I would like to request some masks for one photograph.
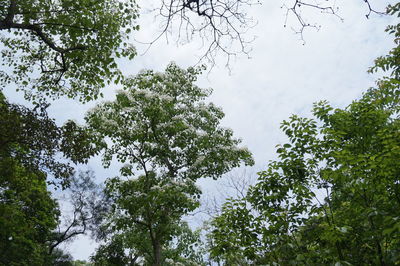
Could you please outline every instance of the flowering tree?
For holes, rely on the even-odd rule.
[[[163,253],[167,244],[175,235],[182,216],[194,210],[198,205],[198,200],[201,190],[194,185],[197,179],[205,177],[218,178],[223,174],[243,163],[251,165],[253,161],[250,152],[246,149],[237,147],[241,140],[234,138],[232,130],[220,127],[220,121],[224,115],[220,108],[203,100],[211,93],[194,85],[200,70],[192,68],[184,70],[171,63],[163,74],[150,71],[145,71],[126,81],[124,90],[118,92],[116,101],[100,104],[87,114],[86,118],[89,128],[108,139],[110,144],[104,149],[103,161],[107,167],[114,158],[125,165],[119,170],[122,176],[131,178],[138,174],[139,178],[123,181],[119,178],[109,179],[106,191],[114,204],[104,227],[113,230],[113,234],[120,233],[130,235],[126,241],[130,242],[129,247],[134,247],[137,255],[156,265],[161,265],[166,259]]]

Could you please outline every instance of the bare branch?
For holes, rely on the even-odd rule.
[[[202,201],[202,206],[199,212],[209,217],[214,217],[220,214],[223,204],[229,199],[245,199],[250,186],[255,184],[257,177],[253,170],[249,169],[239,169],[241,170],[232,171],[222,178],[217,187],[218,191],[215,195],[205,195]]]
[[[206,61],[212,65],[215,65],[215,55],[220,52],[226,56],[226,62],[228,66],[231,58],[239,54],[249,55],[251,49],[248,45],[256,38],[252,37],[248,38],[246,34],[250,28],[254,27],[257,23],[245,13],[245,8],[254,5],[260,4],[258,0],[161,0],[161,6],[152,12],[157,12],[156,17],[161,18],[160,32],[155,39],[150,42],[144,44],[148,45],[146,51],[157,41],[163,36],[166,36],[168,42],[169,36],[174,36],[176,43],[188,43],[198,36],[202,41],[204,46],[201,47],[203,51],[198,62]]]
[[[287,27],[289,17],[292,15],[295,19],[297,21],[298,27],[292,27],[295,33],[300,35],[301,40],[305,43],[303,34],[306,28],[313,28],[319,30],[321,26],[316,23],[311,23],[307,21],[302,13],[303,10],[313,10],[318,11],[323,14],[327,14],[332,15],[336,17],[341,21],[344,19],[339,15],[339,9],[336,5],[336,1],[332,0],[328,0],[323,2],[312,0],[294,0],[290,2],[293,4],[289,4],[283,3],[282,8],[286,9],[285,20],[284,26]],[[373,8],[368,0],[362,0],[367,6],[368,10],[366,16],[368,19],[372,12],[373,14],[384,15],[387,13],[382,11],[378,11]]]
[[[49,249],[49,255],[61,244],[70,241],[76,236],[86,234],[88,230],[91,231],[97,230],[96,223],[98,222],[95,220],[100,218],[96,216],[102,215],[103,203],[99,186],[93,182],[94,177],[92,171],[87,171],[85,172],[81,172],[78,177],[74,175],[71,181],[71,185],[68,190],[67,202],[65,204],[70,205],[72,212],[71,216],[67,215],[63,217],[63,226],[59,226],[57,232],[54,232],[53,236],[50,240]]]

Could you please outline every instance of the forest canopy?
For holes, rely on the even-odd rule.
[[[137,53],[132,41],[135,31],[147,29],[137,26],[141,8],[134,0],[60,0],[0,0],[1,69],[0,74],[0,253],[0,265],[291,265],[395,265],[400,263],[400,195],[399,166],[400,146],[399,100],[400,24],[389,25],[386,30],[394,39],[395,47],[386,55],[377,58],[369,72],[380,76],[372,88],[360,90],[359,97],[345,107],[338,107],[325,101],[315,103],[308,118],[295,113],[280,124],[288,142],[276,145],[276,160],[271,161],[258,173],[256,182],[241,189],[236,195],[215,203],[217,210],[205,219],[196,214],[203,212],[203,195],[208,188],[200,185],[204,179],[214,184],[235,168],[254,165],[255,159],[231,128],[224,127],[224,110],[212,102],[212,90],[201,87],[198,80],[205,68],[198,66],[183,68],[172,62],[162,72],[147,69],[130,76],[124,76],[118,60],[134,63]],[[246,12],[247,8],[257,8],[260,2],[249,0],[160,0],[157,9],[161,32],[154,38],[176,34],[189,42],[196,33],[205,42],[206,52],[203,56],[212,66],[218,53],[231,57],[238,53],[248,54],[248,30],[255,25]],[[81,104],[102,98],[101,90],[115,85],[119,87],[112,100],[95,101],[80,124],[71,117],[62,123],[52,117],[50,102],[58,98],[77,99]],[[282,7],[287,18],[294,17],[300,27],[297,31],[302,39],[304,30],[317,25],[308,22],[303,11],[307,9],[339,17],[338,9],[332,2],[296,1],[285,1]],[[75,261],[63,248],[82,235],[89,235],[98,245],[89,262]],[[400,3],[389,5],[385,13],[375,9],[372,1],[359,1],[366,9],[366,16],[388,14],[395,18],[400,17]],[[30,106],[9,102],[5,90],[21,90]],[[98,176],[110,168],[116,169],[116,175],[106,176],[100,185]],[[90,171],[91,163],[97,159],[101,160],[101,172]],[[196,229],[189,217],[205,221]],[[270,99],[262,99],[266,105]]]

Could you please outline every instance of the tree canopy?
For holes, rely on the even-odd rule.
[[[240,146],[242,140],[235,138],[232,130],[221,126],[223,110],[207,100],[213,90],[197,87],[196,82],[203,69],[192,67],[183,69],[172,63],[161,73],[146,69],[134,76],[124,77],[117,65],[118,58],[133,58],[137,53],[128,41],[131,32],[140,28],[135,24],[140,10],[134,0],[0,0],[0,34],[2,65],[0,76],[1,89],[14,86],[36,105],[32,108],[10,103],[0,90],[0,265],[82,265],[61,249],[59,245],[91,230],[101,244],[91,259],[95,265],[205,265],[207,258],[226,265],[288,265],[293,264],[316,265],[400,265],[400,181],[399,62],[400,24],[389,26],[386,30],[394,36],[396,45],[389,54],[378,58],[369,72],[383,72],[384,76],[371,88],[345,108],[335,108],[324,101],[315,104],[310,119],[294,115],[280,125],[289,142],[277,147],[278,159],[269,163],[266,170],[259,172],[257,184],[241,191],[242,197],[228,199],[221,212],[210,221],[211,231],[207,236],[208,254],[204,254],[204,237],[199,230],[193,230],[185,218],[199,208],[202,191],[195,182],[203,178],[218,179],[237,166],[255,164],[250,151]],[[242,8],[259,2],[251,0],[161,0],[159,11],[164,23],[161,34],[166,34],[178,24],[178,39],[185,30],[189,41],[194,33],[211,42],[206,55],[212,61],[216,51],[221,51],[229,57],[235,53],[228,49],[231,43],[238,42],[240,52],[247,53],[247,41],[243,36],[253,24]],[[115,100],[99,103],[85,115],[86,126],[81,126],[70,120],[60,126],[47,113],[47,100],[63,96],[78,98],[83,102],[101,97],[100,89],[112,83],[120,83],[124,89],[118,91]],[[92,171],[76,173],[78,164],[88,164],[89,158],[99,154],[105,167],[119,166],[119,176],[108,178],[103,191],[93,181]],[[304,20],[301,9],[308,8],[337,16],[331,1],[321,2],[295,0],[282,6],[300,23],[300,35],[305,28],[314,26]],[[71,216],[61,215],[61,209],[50,188],[67,190]],[[400,17],[400,3],[388,7],[388,14]],[[365,0],[368,15],[378,12]]]
[[[1,126],[0,139],[0,159],[4,162],[8,160],[15,161],[22,165],[26,169],[33,172],[40,171],[47,177],[48,182],[67,185],[69,177],[73,176],[75,164],[86,163],[90,157],[99,152],[93,142],[98,141],[98,146],[101,141],[95,135],[90,133],[83,127],[72,121],[68,121],[61,127],[56,124],[54,120],[49,117],[46,110],[49,105],[41,104],[32,109],[16,104],[10,104],[2,93],[0,93],[0,122]],[[3,167],[7,167],[6,163]]]
[[[241,140],[233,138],[232,130],[220,126],[220,121],[224,115],[221,109],[211,103],[205,103],[204,100],[211,92],[200,88],[194,84],[199,71],[193,68],[183,70],[174,64],[170,64],[164,73],[156,73],[152,71],[145,71],[132,78],[125,81],[125,88],[117,93],[117,99],[113,102],[106,102],[98,105],[87,114],[86,118],[89,128],[102,136],[111,139],[111,144],[106,147],[103,154],[103,161],[107,167],[113,158],[127,165],[121,168],[121,175],[134,175],[136,169],[145,173],[155,169],[162,177],[196,180],[202,177],[218,178],[224,173],[235,167],[239,166],[242,161],[249,165],[253,163],[249,150],[237,147]]]
[[[136,53],[134,48],[128,43],[129,33],[139,28],[134,24],[138,13],[135,1],[104,0],[100,1],[90,0],[69,1],[27,0],[1,0],[0,5],[1,55],[4,68],[0,73],[0,85],[16,84],[18,89],[24,90],[26,97],[34,100],[38,95],[56,97],[63,95],[73,98],[78,97],[84,102],[99,97],[99,90],[112,81],[118,82],[123,77],[117,66],[116,59],[120,57],[132,58]]]

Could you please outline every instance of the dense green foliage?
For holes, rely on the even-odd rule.
[[[4,167],[13,163],[7,163],[9,160],[18,162],[28,171],[46,173],[49,182],[55,183],[55,179],[60,179],[63,185],[68,184],[68,179],[74,172],[72,163],[86,163],[88,159],[99,151],[92,142],[98,139],[73,121],[69,121],[60,127],[56,125],[55,121],[48,117],[46,110],[47,105],[38,105],[33,110],[20,105],[8,103],[3,94],[0,92],[0,123],[2,126],[0,134],[0,160],[4,163]],[[65,162],[60,162],[62,157]]]
[[[4,68],[0,73],[0,85],[16,84],[19,89],[23,89],[27,98],[35,99],[38,95],[57,97],[63,95],[70,97],[78,97],[84,101],[98,98],[100,89],[113,80],[118,82],[122,77],[115,60],[120,57],[127,57],[132,58],[136,52],[127,42],[129,32],[136,29],[135,20],[137,16],[137,9],[135,1],[104,0],[100,1],[88,0],[65,0],[61,1],[39,0],[0,0],[0,42],[2,46],[1,55]]]
[[[353,102],[344,109],[335,109],[325,102],[320,102],[314,105],[313,114],[315,118],[302,118],[295,115],[283,122],[281,127],[290,142],[279,146],[277,152],[280,160],[270,162],[266,171],[260,172],[257,184],[251,187],[245,198],[230,201],[224,205],[222,214],[215,218],[213,222],[214,229],[210,235],[211,255],[217,260],[223,261],[228,265],[252,264],[285,265],[393,265],[400,263],[400,160],[400,134],[399,45],[396,39],[397,45],[388,56],[378,58],[371,72],[380,69],[390,72],[388,76],[378,80],[376,88],[369,89],[360,99]],[[398,37],[400,33],[400,26],[388,26],[388,31]],[[399,4],[388,9],[396,17],[399,13]]]
[[[0,183],[1,190],[0,193],[0,265],[45,265],[48,252],[47,240],[50,238],[52,230],[57,226],[59,213],[57,204],[51,197],[46,185],[44,174],[37,171],[35,172],[28,170],[14,161],[6,160],[1,160],[0,169],[2,176]]]
[[[83,191],[82,185],[78,188],[75,181],[73,163],[85,163],[90,156],[96,153],[91,136],[81,127],[72,122],[67,122],[63,127],[58,127],[53,120],[48,117],[45,105],[38,106],[32,110],[20,105],[10,104],[1,93],[0,96],[0,123],[1,127],[0,138],[0,222],[1,231],[0,252],[0,265],[52,265],[61,258],[56,246],[75,235],[70,233],[81,225],[82,219],[75,221],[70,230],[56,233],[56,227],[59,223],[60,210],[57,203],[48,190],[47,184],[62,185],[63,188],[70,187],[75,194],[75,199]],[[89,209],[75,203],[75,210],[77,217],[82,218],[82,213]],[[85,186],[90,184],[86,179]],[[81,202],[87,203],[89,198]],[[85,180],[81,175],[81,180]]]
[[[238,147],[240,140],[233,138],[231,129],[220,128],[219,124],[224,114],[220,109],[211,103],[205,103],[204,99],[211,93],[194,85],[199,70],[191,68],[184,70],[171,63],[163,74],[145,71],[126,81],[124,90],[118,92],[115,102],[107,102],[99,105],[89,112],[86,119],[90,129],[110,140],[103,154],[104,165],[108,167],[114,156],[120,162],[125,164],[120,170],[122,177],[135,178],[125,181],[120,178],[108,179],[106,192],[114,204],[106,224],[107,228],[112,228],[112,234],[123,234],[113,244],[126,244],[139,257],[144,258],[147,262],[159,265],[169,258],[165,252],[168,243],[175,237],[179,237],[181,218],[198,207],[200,191],[194,183],[197,179],[205,177],[217,178],[242,163],[252,164],[253,160],[248,150]]]

